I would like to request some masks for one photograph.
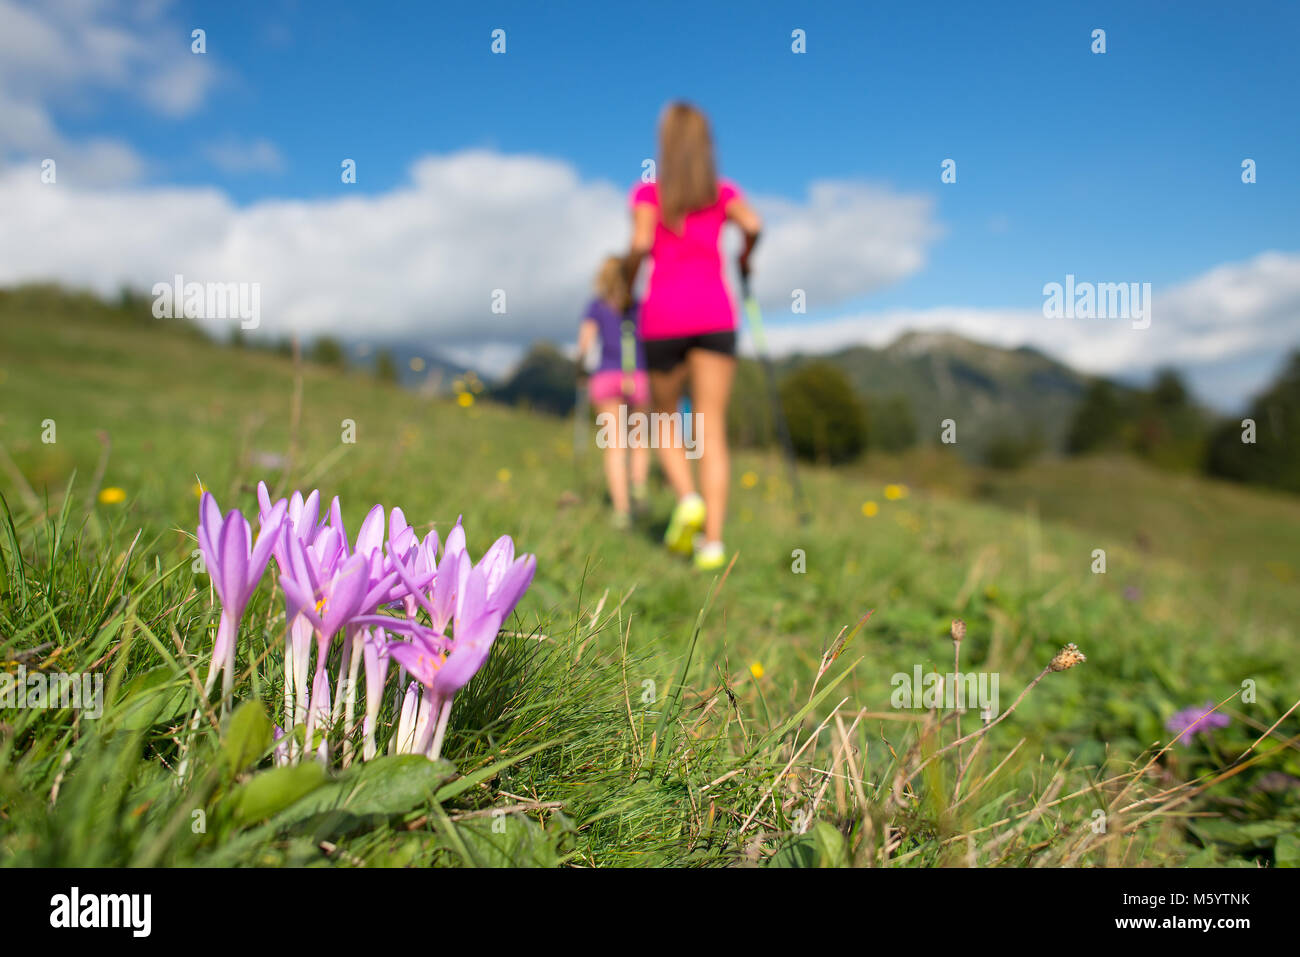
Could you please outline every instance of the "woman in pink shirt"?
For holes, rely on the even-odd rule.
[[[750,256],[760,234],[761,222],[735,185],[717,176],[708,119],[694,106],[679,101],[668,106],[661,118],[656,182],[641,184],[631,192],[633,225],[631,247],[625,260],[630,282],[647,254],[653,263],[640,318],[654,409],[664,413],[673,413],[689,380],[702,495],[697,492],[682,434],[663,418],[658,441],[660,462],[678,500],[664,538],[670,549],[694,556],[697,568],[718,568],[727,560],[722,535],[730,476],[726,428],[727,410],[735,371],[736,311],[725,276],[719,244],[722,227],[730,220],[744,231],[745,243],[738,263],[743,276],[748,274]]]

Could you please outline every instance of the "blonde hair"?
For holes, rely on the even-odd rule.
[[[620,314],[625,313],[631,305],[631,290],[626,277],[623,257],[610,255],[606,258],[597,274],[595,284],[595,291],[598,296]]]
[[[708,120],[702,112],[688,102],[676,101],[666,107],[661,119],[659,131],[659,158],[656,172],[662,223],[676,231],[686,213],[707,207],[717,201],[718,193],[717,178],[712,139]]]

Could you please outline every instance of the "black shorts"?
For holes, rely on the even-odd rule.
[[[684,362],[689,351],[699,349],[734,357],[736,353],[736,332],[728,331],[665,339],[649,340],[644,341],[647,366],[649,370],[659,372],[671,371]]]

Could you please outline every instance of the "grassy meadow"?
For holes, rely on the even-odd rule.
[[[132,315],[85,297],[31,288],[0,292],[0,657],[6,670],[103,673],[106,699],[99,719],[68,709],[0,710],[0,863],[7,865],[462,865],[1293,866],[1300,862],[1300,681],[1300,499],[1150,470],[1128,459],[1049,460],[1006,474],[974,468],[936,447],[801,473],[813,520],[798,524],[779,458],[737,451],[727,543],[735,561],[725,575],[701,575],[656,544],[671,498],[657,485],[647,526],[621,533],[608,522],[595,443],[575,457],[573,422],[469,399],[429,399],[362,376],[211,342],[179,322]],[[283,694],[284,599],[267,576],[240,628],[234,713],[224,715],[200,695],[218,617],[209,584],[193,566],[198,483],[254,520],[258,480],[284,495],[295,487],[339,496],[350,532],[375,502],[400,506],[419,531],[463,521],[474,558],[503,532],[538,559],[536,578],[486,667],[457,699],[442,763],[401,755],[355,766],[272,766],[270,728]],[[953,618],[965,620],[959,669],[999,674],[1002,718],[981,735],[949,748],[982,725],[977,711],[891,707],[892,675],[954,670]],[[1227,727],[1172,743],[1164,723],[1176,710],[1223,701]],[[1071,642],[1088,660],[1061,672],[1043,670]],[[1106,573],[1093,573],[1095,549],[1105,550]]]

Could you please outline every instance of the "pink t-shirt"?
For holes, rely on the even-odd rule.
[[[736,328],[736,313],[725,276],[719,246],[720,233],[725,222],[727,203],[741,195],[736,186],[728,181],[719,179],[719,197],[713,205],[685,214],[681,232],[673,231],[657,221],[651,254],[652,268],[641,314],[641,331],[643,339],[652,340],[731,331]],[[645,203],[659,210],[657,183],[642,183],[632,189],[630,205]]]

